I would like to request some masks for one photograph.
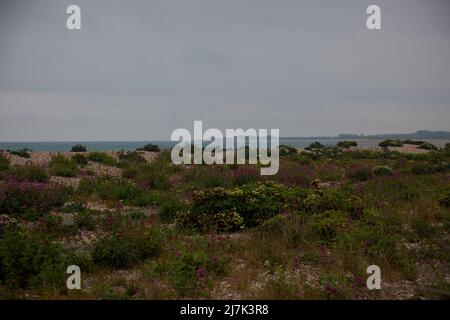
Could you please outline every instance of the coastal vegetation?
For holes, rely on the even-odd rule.
[[[377,150],[354,148],[349,142],[334,147],[315,143],[304,151],[282,145],[279,173],[273,176],[260,176],[258,165],[173,165],[168,152],[131,151],[52,154],[47,161],[21,163],[16,155],[4,151],[0,156],[0,298],[114,299],[164,299],[187,298],[240,299],[378,299],[444,298],[449,296],[450,152],[448,148],[428,149],[423,153],[403,153],[385,148]],[[382,273],[382,290],[369,291],[365,284],[367,267],[373,264],[380,266]],[[68,290],[66,268],[70,265],[79,265],[83,281],[81,290]]]

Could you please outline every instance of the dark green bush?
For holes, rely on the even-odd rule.
[[[297,154],[298,152],[296,148],[289,145],[280,145],[279,148],[279,155],[282,156],[291,156]]]
[[[76,154],[71,157],[73,161],[77,162],[75,163],[81,166],[84,166],[88,164],[88,160],[87,157],[83,154]]]
[[[403,142],[400,140],[395,140],[387,139],[389,140],[385,140],[379,143],[379,146],[384,148],[391,147],[399,147],[403,146]]]
[[[99,219],[97,215],[93,214],[94,213],[90,210],[85,209],[75,214],[75,222],[79,228],[84,228],[88,230],[94,230],[96,227],[99,221]]]
[[[438,148],[433,144],[426,142],[421,143],[418,147],[419,149],[430,150],[437,150]]]
[[[372,169],[373,171],[373,173],[377,176],[389,176],[393,175],[393,171],[394,172],[392,168],[388,166],[376,166]]]
[[[177,220],[181,225],[191,227],[203,231],[231,231],[238,230],[243,227],[253,227],[258,225],[269,218],[281,213],[286,207],[289,201],[289,191],[285,186],[268,181],[264,183],[260,182],[250,184],[237,188],[229,190],[222,188],[215,188],[203,191],[194,192],[192,204],[189,210],[178,215]]]
[[[146,160],[139,152],[135,151],[119,151],[117,154],[117,155],[120,161],[121,160],[129,162],[137,163],[141,162],[145,164]]]
[[[338,233],[346,227],[348,223],[348,218],[346,214],[340,211],[336,210],[329,210],[313,216],[311,222],[310,226],[313,232],[317,235],[319,239],[324,240],[334,240]]]
[[[94,151],[96,152],[90,152],[87,157],[90,161],[101,163],[103,164],[112,166],[116,164],[116,160],[110,155],[104,152],[100,152]]]
[[[304,148],[308,150],[317,149],[323,149],[327,147],[321,143],[316,141],[316,142],[311,143],[308,147]]]
[[[183,248],[178,249],[169,268],[170,280],[178,293],[184,295],[188,292],[196,291],[198,292],[209,285],[212,277],[217,276],[222,276],[226,274],[228,270],[227,266],[229,262],[229,257],[224,252],[223,244],[217,243],[210,243],[198,243],[195,247]]]
[[[31,156],[29,152],[31,151],[31,150],[27,148],[24,148],[16,151],[10,150],[7,151],[11,154],[21,157],[26,158],[30,158]]]
[[[427,163],[417,163],[411,168],[411,172],[416,175],[426,174],[430,174],[433,173],[433,167]]]
[[[160,152],[160,150],[159,146],[149,143],[150,144],[148,144],[143,147],[136,149],[139,151],[143,151],[156,152]]]
[[[44,213],[49,211],[53,208],[63,205],[67,201],[69,196],[71,193],[71,188],[60,185],[27,182],[23,182],[15,180],[8,180],[1,184],[0,185],[0,212],[9,213],[16,213],[20,214],[27,213]]]
[[[78,189],[78,193],[85,195],[95,194],[105,200],[110,200],[117,201],[121,200],[128,204],[137,204],[142,205],[142,198],[146,195],[146,191],[130,181],[124,179],[120,179],[105,175],[97,178],[85,178],[81,179]]]
[[[435,235],[436,231],[429,221],[428,221],[422,217],[414,217],[411,221],[411,227],[413,231],[418,237],[420,239],[428,238],[431,236]]]
[[[337,143],[337,147],[344,148],[356,147],[357,146],[357,142],[355,141],[340,141]]]
[[[61,288],[65,285],[67,262],[64,258],[61,248],[42,236],[31,233],[13,232],[6,234],[3,240],[0,241],[0,281],[9,287],[16,288],[38,287],[43,286],[53,288]]]
[[[438,202],[439,206],[443,208],[450,208],[450,189],[445,191],[440,195]]]
[[[135,264],[142,260],[156,256],[159,252],[161,247],[161,234],[159,230],[155,228],[144,230],[126,230],[122,233],[109,234],[101,238],[94,243],[92,254],[93,260],[97,265],[114,268],[124,268]]]
[[[2,155],[0,155],[0,171],[4,171],[9,169],[10,165],[10,163],[9,159]]]
[[[78,171],[77,163],[71,158],[67,158],[62,155],[58,155],[55,157],[53,157],[49,164],[49,169],[51,174],[56,176],[69,177],[74,177],[77,175]]]
[[[72,145],[71,152],[85,152],[87,151],[86,147],[80,144],[77,144],[73,146]]]
[[[162,204],[159,210],[159,217],[162,222],[166,223],[170,223],[174,222],[177,215],[184,210],[185,210],[185,206],[181,202],[176,199],[171,199],[169,200],[168,200]]]
[[[327,211],[339,210],[348,213],[350,217],[358,218],[362,216],[362,212],[364,209],[364,204],[361,198],[355,195],[350,191],[346,191],[338,189],[330,189],[307,190],[305,194],[300,196],[301,200],[299,204],[299,209],[304,212],[309,213],[319,213]]]
[[[50,178],[45,169],[39,166],[35,165],[27,165],[23,166],[15,166],[11,171],[11,175],[15,176],[21,180],[44,183],[49,181]]]
[[[372,169],[366,166],[362,166],[358,165],[359,166],[354,166],[347,170],[347,175],[351,180],[358,181],[366,181],[372,178],[373,174]]]

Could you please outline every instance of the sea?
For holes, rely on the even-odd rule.
[[[27,148],[33,151],[48,151],[59,152],[70,151],[72,147],[77,144],[80,144],[86,147],[88,151],[116,151],[123,150],[128,151],[135,150],[149,143],[157,145],[162,149],[170,149],[178,142],[166,141],[55,141],[35,142],[31,141],[27,142],[0,142],[0,150],[18,150]],[[330,138],[321,139],[297,138],[280,138],[280,144],[290,145],[294,147],[301,148],[309,146],[311,143],[317,141],[325,145],[333,145],[344,139]],[[357,142],[359,147],[373,147],[378,145],[383,139],[349,139]],[[442,147],[450,141],[444,140],[439,140],[427,139],[426,141],[434,144],[440,147]]]

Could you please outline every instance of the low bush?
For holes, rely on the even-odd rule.
[[[433,173],[433,168],[430,164],[426,163],[417,163],[411,168],[411,172],[416,175],[429,174]]]
[[[392,147],[401,147],[403,146],[403,142],[400,140],[395,140],[387,139],[389,140],[385,140],[379,143],[379,146],[383,148]]]
[[[85,152],[87,151],[86,147],[80,144],[77,144],[73,146],[72,145],[71,152]]]
[[[233,185],[237,186],[241,186],[247,184],[258,181],[260,178],[260,173],[258,168],[245,166],[241,165],[236,168],[229,171],[225,174],[226,176],[231,177],[231,181]]]
[[[156,152],[160,152],[160,150],[159,146],[158,146],[150,143],[144,146],[145,147],[137,148],[138,151],[143,151]]]
[[[355,147],[357,146],[357,142],[355,141],[340,141],[337,143],[337,147],[343,148],[347,149],[351,147]]]
[[[97,240],[94,244],[92,252],[93,261],[100,266],[115,268],[123,268],[131,266],[141,261],[156,256],[159,252],[161,247],[162,233],[156,228],[141,230],[125,230],[121,233],[109,234]]]
[[[0,171],[4,171],[9,169],[10,167],[10,163],[9,159],[2,155],[0,155]]]
[[[438,150],[438,148],[433,144],[426,142],[422,142],[424,143],[419,144],[418,148],[420,149],[429,150]]]
[[[99,217],[96,215],[90,210],[85,209],[75,214],[75,221],[76,225],[80,228],[83,228],[89,230],[94,230],[96,227],[99,221]]]
[[[222,188],[215,188],[203,191],[198,191],[194,193],[192,202],[189,210],[179,215],[177,221],[183,226],[191,227],[203,231],[233,231],[241,229],[243,227],[253,227],[283,211],[287,205],[288,201],[288,190],[285,186],[271,182],[257,182],[233,189],[229,190]]]
[[[60,247],[42,236],[31,233],[15,232],[10,232],[5,235],[4,239],[0,241],[0,281],[9,287],[16,288],[39,287],[61,288],[65,285],[67,262]]]
[[[445,191],[440,195],[438,202],[438,205],[442,208],[450,208],[450,189],[449,189]]]
[[[35,165],[27,165],[23,166],[16,166],[11,169],[11,175],[18,178],[20,180],[43,183],[48,182],[50,178],[45,169],[39,166]]]
[[[145,192],[144,190],[132,182],[124,179],[120,179],[109,176],[101,176],[96,179],[94,178],[83,178],[80,182],[78,190],[80,193],[85,195],[94,194],[98,195],[101,199],[106,200],[118,201],[121,200],[128,204],[136,204]]]
[[[86,156],[83,154],[76,154],[71,157],[74,162],[75,160],[75,163],[81,166],[84,166],[88,164],[88,160]]]
[[[8,151],[10,154],[25,158],[30,158],[31,156],[29,152],[31,151],[31,150],[27,148],[23,148],[16,151],[12,150],[8,150]]]
[[[198,243],[194,246],[184,247],[177,249],[173,260],[170,265],[169,270],[170,279],[175,289],[179,294],[186,295],[186,293],[198,292],[199,293],[210,284],[211,278],[225,275],[228,271],[227,266],[229,262],[229,257],[224,252],[223,244],[211,242],[206,243]]]
[[[311,222],[310,226],[314,234],[321,240],[334,240],[338,233],[346,227],[349,221],[347,215],[341,211],[335,210],[329,210],[313,216]]]
[[[116,160],[110,155],[104,152],[103,152],[93,151],[95,152],[90,152],[87,157],[90,161],[101,163],[103,164],[112,166],[116,164]]]
[[[33,212],[44,213],[49,211],[53,208],[63,205],[67,200],[71,192],[71,189],[62,185],[27,182],[19,181],[15,179],[8,179],[8,180],[0,184],[0,212],[9,213],[16,213],[20,214]]]
[[[323,149],[327,147],[321,143],[316,141],[316,142],[311,143],[309,146],[304,149],[310,150],[317,149]]]
[[[159,217],[162,222],[166,223],[170,223],[174,222],[177,215],[186,209],[184,204],[179,201],[176,199],[172,199],[165,201],[161,206],[159,210]]]
[[[373,177],[373,173],[370,167],[361,165],[356,165],[358,166],[354,166],[347,170],[347,175],[351,180],[356,181],[366,181],[372,178]]]
[[[49,164],[49,170],[52,175],[64,177],[74,177],[77,175],[78,171],[77,163],[71,158],[67,158],[62,155],[57,155],[56,157],[52,158],[52,159]]]
[[[377,176],[389,176],[393,175],[394,172],[392,168],[388,166],[376,166],[372,169],[373,171],[373,173]]]
[[[362,199],[351,192],[351,190],[346,190],[334,189],[328,188],[330,189],[309,190],[305,191],[305,194],[301,196],[301,200],[298,208],[302,211],[308,213],[315,213],[315,214],[327,211],[339,210],[348,213],[350,217],[356,218],[360,218],[365,207]]]
[[[121,160],[134,163],[138,163],[140,162],[144,163],[147,161],[146,160],[142,155],[142,154],[136,151],[119,151],[117,154],[117,155],[120,161]]]
[[[296,148],[289,145],[280,145],[279,148],[279,155],[282,156],[291,156],[297,154],[298,152]]]

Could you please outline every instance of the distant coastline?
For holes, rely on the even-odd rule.
[[[135,150],[149,143],[157,145],[162,149],[169,149],[176,143],[169,141],[150,141],[99,141],[95,142],[91,141],[50,142],[0,142],[0,150],[18,150],[27,148],[33,151],[64,152],[70,151],[75,144],[80,144],[86,147],[88,151],[117,151],[121,150],[130,151]],[[343,140],[348,140],[350,139],[327,138],[280,138],[280,144],[290,145],[297,148],[303,148],[308,146],[313,142],[317,141],[325,145],[334,145]],[[367,148],[379,146],[377,144],[385,139],[381,139],[359,138],[350,140],[356,141],[359,147],[365,147]],[[431,143],[439,147],[444,147],[446,143],[450,142],[450,139],[446,140],[438,139],[420,139]]]

